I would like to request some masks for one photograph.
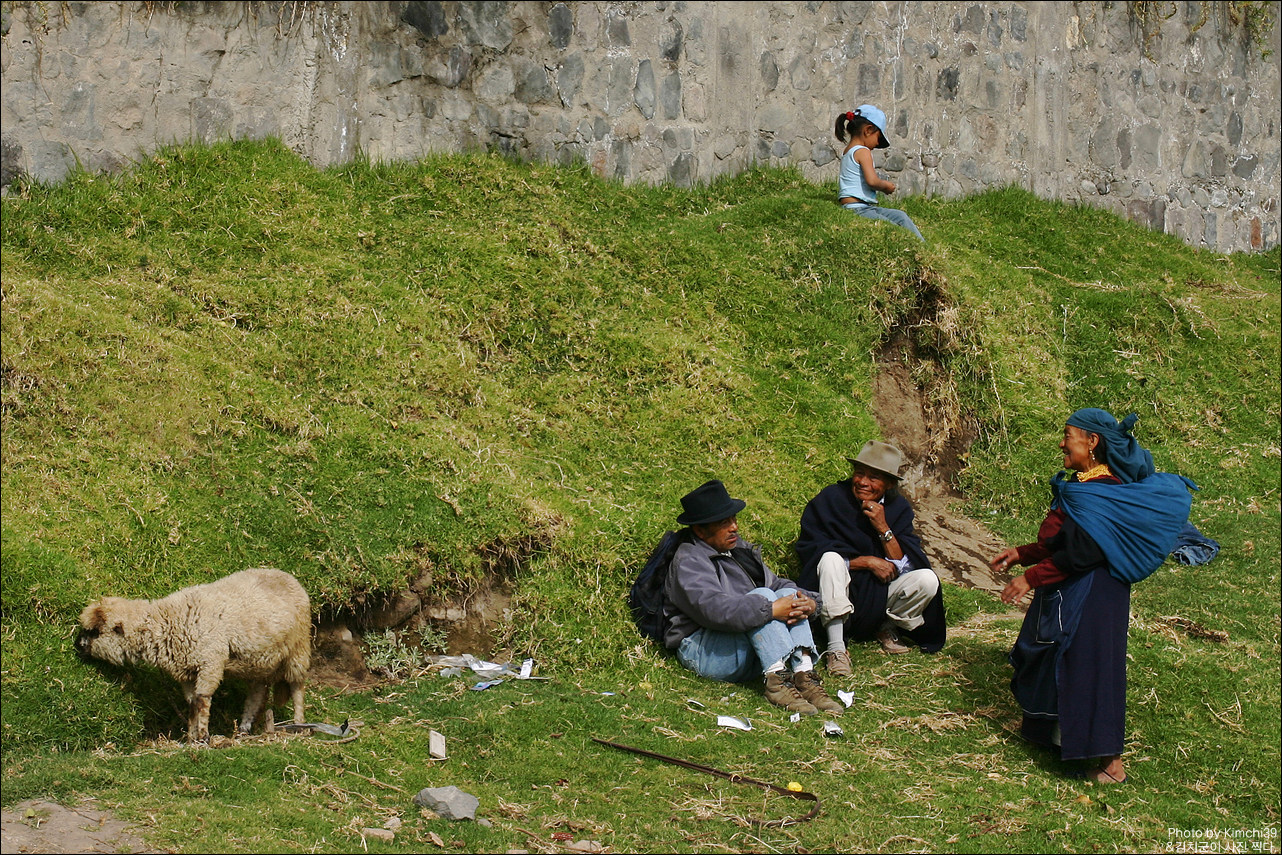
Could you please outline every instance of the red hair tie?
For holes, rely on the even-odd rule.
[[[852,121],[855,117],[855,113],[849,110],[846,114],[847,121]]]

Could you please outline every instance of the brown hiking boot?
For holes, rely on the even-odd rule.
[[[803,715],[815,715],[818,711],[816,707],[807,700],[801,696],[791,679],[791,675],[781,671],[765,674],[765,698],[771,703],[792,712],[797,712]]]
[[[842,704],[828,696],[822,685],[820,677],[812,670],[793,673],[793,685],[800,695],[817,709],[835,715],[840,715],[844,709]]]
[[[852,677],[852,665],[848,650],[844,649],[826,651],[821,658],[829,674],[835,677]]]
[[[902,643],[894,623],[888,620],[884,622],[876,634],[876,638],[885,653],[895,655],[904,654],[910,652],[912,648]]]

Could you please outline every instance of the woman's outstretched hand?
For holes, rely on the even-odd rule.
[[[1000,597],[1003,603],[1010,605],[1017,603],[1025,597],[1032,588],[1024,576],[1020,575],[1013,578],[1006,586],[1001,593]]]

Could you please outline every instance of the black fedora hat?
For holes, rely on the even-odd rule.
[[[679,524],[689,526],[719,521],[736,515],[747,506],[744,501],[731,498],[722,482],[714,479],[709,481],[682,497],[681,502],[684,512],[676,518]]]

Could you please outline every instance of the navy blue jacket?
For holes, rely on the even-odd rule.
[[[824,552],[836,552],[847,560],[868,555],[885,558],[884,545],[871,523],[857,505],[850,478],[825,488],[806,505],[801,518],[800,535],[795,547],[801,566],[799,582],[803,588],[819,588],[817,566]],[[868,572],[857,571],[851,574],[850,597],[854,610],[846,625],[846,637],[852,640],[872,639],[886,616],[887,585]],[[914,569],[930,568],[930,564],[914,528],[914,513],[910,504],[901,494],[893,493],[886,496],[884,503],[885,519]],[[929,653],[943,648],[947,629],[941,589],[923,614],[924,624],[916,630],[903,633]]]

